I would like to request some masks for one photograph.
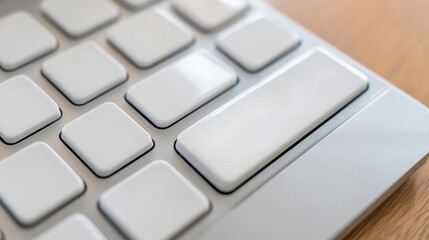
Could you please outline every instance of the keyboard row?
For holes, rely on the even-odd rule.
[[[137,57],[140,57],[142,53],[150,53],[149,61],[159,60],[166,54],[171,54],[171,50],[179,45],[185,45],[192,41],[192,32],[172,15],[157,11],[149,11],[144,14],[138,14],[134,17],[119,24],[112,29],[109,34],[113,44],[128,44],[121,51],[127,51],[136,46],[141,50]],[[0,21],[0,67],[8,71],[14,70],[36,59],[54,51],[58,44],[54,36],[34,18],[26,12],[16,12],[4,17]],[[116,20],[119,16],[119,9],[109,0],[43,0],[40,6],[42,13],[67,35],[74,38],[83,37]],[[206,29],[215,29],[222,26],[231,20],[239,16],[248,8],[248,4],[242,0],[232,0],[228,2],[216,0],[175,0],[172,4],[174,9],[183,14],[184,18]],[[150,45],[154,49],[161,50],[151,52],[127,38],[131,35],[137,37],[145,43]],[[151,0],[137,0],[124,0],[130,6],[144,5],[157,1]],[[132,59],[136,60],[133,54]]]
[[[194,40],[193,31],[170,13],[160,8],[156,7],[142,11],[127,19],[111,27],[107,32],[107,41],[139,68],[148,68],[153,66],[192,44]],[[256,14],[237,26],[220,35],[217,40],[218,47],[248,71],[259,71],[277,58],[296,46],[299,42],[299,38],[289,32],[281,26],[260,14]],[[0,19],[0,35],[4,36],[0,40],[0,67],[8,71],[14,70],[36,59],[52,52],[56,49],[58,44],[56,38],[32,16],[25,12],[16,12]],[[118,17],[119,11],[114,5],[107,0],[44,0],[41,5],[41,10],[45,15],[70,36],[75,37],[81,37],[105,25]],[[216,30],[240,15],[249,7],[243,0],[231,0],[231,3],[217,0],[177,0],[172,2],[172,7],[182,15],[187,20],[205,30]],[[70,96],[71,101],[76,104],[82,104],[86,101],[76,101]]]

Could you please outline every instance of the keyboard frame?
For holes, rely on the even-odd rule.
[[[87,187],[82,195],[30,228],[21,227],[10,215],[4,205],[0,205],[0,229],[6,238],[21,239],[31,239],[45,231],[60,221],[74,213],[84,213],[108,238],[119,239],[126,237],[101,213],[97,205],[100,195],[114,185],[155,160],[162,159],[167,161],[207,196],[212,206],[210,212],[177,236],[178,239],[194,239],[271,178],[356,113],[387,90],[395,87],[365,67],[355,61],[262,1],[256,0],[249,0],[251,7],[245,14],[226,26],[212,33],[205,33],[183,19],[171,6],[168,0],[160,1],[148,7],[162,7],[174,15],[194,32],[196,40],[192,45],[165,61],[149,69],[143,70],[136,67],[106,41],[106,32],[109,27],[143,9],[132,11],[117,1],[112,1],[120,10],[119,20],[80,39],[73,39],[68,37],[40,12],[39,1],[11,0],[0,0],[0,18],[16,10],[24,10],[35,16],[38,21],[54,34],[59,43],[57,50],[14,71],[8,72],[0,69],[0,83],[19,74],[25,74],[35,81],[59,106],[63,114],[61,118],[45,128],[16,144],[8,146],[0,141],[0,160],[37,141],[46,142],[69,164],[84,181]],[[367,75],[370,87],[356,99],[292,147],[231,194],[223,194],[217,191],[175,151],[174,144],[178,134],[208,114],[269,75],[282,69],[284,65],[306,52],[317,47],[321,47],[335,54]],[[156,128],[130,105],[125,99],[125,94],[128,88],[138,81],[143,79],[201,47],[208,49],[221,59],[225,63],[235,70],[239,77],[239,83],[216,98],[167,129]],[[107,101],[116,103],[151,135],[155,143],[154,149],[126,166],[118,172],[107,178],[99,178],[62,142],[59,135],[63,126],[76,118]],[[74,105],[41,74],[41,66],[44,61],[78,44],[90,40],[96,42],[124,66],[128,73],[127,81],[81,107]],[[254,12],[262,12],[281,23],[292,32],[297,33],[301,38],[301,44],[290,52],[258,73],[248,73],[217,49],[214,42],[215,36]]]

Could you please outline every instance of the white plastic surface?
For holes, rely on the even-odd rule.
[[[333,58],[319,49],[291,63],[287,67],[247,92],[234,99],[183,132],[178,136],[176,148],[184,157],[190,163],[221,192],[231,192],[257,172],[281,153],[356,97],[367,88],[366,77],[339,60]]]
[[[172,0],[173,7],[177,10],[189,20],[200,28],[207,31],[213,30],[227,23],[245,11],[248,7],[248,3],[243,0]]]
[[[216,57],[211,53],[205,50],[199,50],[189,55],[177,62],[165,68],[146,79],[144,79],[129,89],[126,96],[127,100],[136,108],[154,123],[158,127],[164,128],[169,126],[221,93],[233,85],[237,82],[237,75],[233,70],[224,64]]]
[[[19,11],[10,14],[0,19],[0,67],[6,70],[13,70],[22,66],[27,63],[40,57],[56,49],[57,42],[54,36],[31,15],[23,11]]]
[[[33,224],[51,212],[74,198],[84,191],[85,187],[84,183],[80,177],[66,164],[56,152],[45,143],[37,142],[23,149],[17,153],[5,159],[0,161],[0,199],[18,221],[23,225],[29,225]]]
[[[80,37],[114,20],[119,16],[119,10],[115,5],[108,0],[45,0],[40,5],[41,11],[52,20],[64,31],[71,37]]]
[[[62,115],[56,103],[38,86],[29,78],[23,75],[19,75],[10,79],[0,84],[0,138],[10,144],[16,143],[58,119]]]
[[[290,32],[278,23],[262,15],[256,14],[245,21],[221,34],[216,41],[218,47],[225,53],[237,62],[244,68],[249,71],[254,72],[258,71],[265,67],[295,47],[299,42],[299,37]]]
[[[193,34],[188,27],[179,21],[173,16],[164,10],[158,8],[154,8],[142,12],[112,27],[107,34],[108,41],[112,44],[136,65],[141,68],[147,68],[157,63],[170,56],[189,45],[193,42]]]
[[[48,60],[43,64],[42,71],[45,76],[71,101],[75,104],[80,105],[84,104],[125,81],[127,77],[127,72],[123,66],[95,43],[91,42],[86,42],[75,47]]]
[[[108,102],[101,105],[64,126],[61,137],[65,142],[89,167],[98,176],[105,177],[109,176],[121,168],[149,150],[153,147],[153,142],[149,134],[120,108],[116,104]]]
[[[210,204],[207,198],[175,169],[165,161],[159,160],[144,168],[117,185],[105,192],[100,198],[99,205],[101,209],[126,235],[130,239],[170,239],[190,224],[199,218],[209,210]]]
[[[81,214],[73,214],[50,229],[38,237],[34,240],[94,240],[108,240],[93,223],[85,216]]]

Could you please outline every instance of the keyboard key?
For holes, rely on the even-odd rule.
[[[143,114],[158,127],[165,128],[170,126],[191,112],[232,86],[237,82],[237,75],[232,69],[222,63],[219,59],[209,52],[204,50],[200,50],[191,54],[177,62],[165,68],[131,87],[127,92],[126,99],[139,111]]]
[[[35,19],[32,16],[25,12],[19,11],[21,12],[15,12],[0,19],[0,67],[9,71],[14,70],[34,60],[55,50],[57,45],[56,38]]]
[[[188,20],[204,31],[210,31],[218,28],[226,24],[244,12],[248,7],[247,1],[241,0],[227,0],[229,1],[221,0],[173,0],[172,4],[175,9]]]
[[[81,214],[73,214],[73,215],[64,220],[56,225],[55,226],[36,238],[35,240],[59,240],[57,239],[66,240],[78,240],[76,239],[85,240],[108,240],[93,223],[85,216]]]
[[[19,75],[8,80],[0,84],[0,136],[6,143],[13,144],[18,142],[37,131],[53,122],[61,117],[61,113],[56,103],[39,87],[30,79],[27,76]]]
[[[269,232],[269,239],[287,240],[336,239],[347,239],[345,232],[350,223],[357,223],[368,212],[368,208],[372,209],[380,203],[426,162],[429,143],[429,112],[424,104],[416,104],[415,100],[395,89],[386,90],[357,113],[290,164],[284,169],[276,168],[279,172],[223,217],[202,234],[197,236],[199,240],[240,239],[266,239]],[[395,239],[413,239],[405,234]],[[389,237],[367,238],[363,237],[358,239],[390,239]],[[426,239],[427,232],[421,234],[419,238]],[[412,195],[408,204],[413,204]],[[390,208],[389,212],[393,213],[396,209]],[[411,190],[408,194],[415,194]]]
[[[0,199],[20,224],[27,226],[35,223],[53,211],[76,197],[84,191],[85,185],[81,178],[66,164],[56,152],[45,143],[37,142],[25,148],[0,162]]]
[[[220,191],[226,193],[232,192],[258,171],[304,136],[355,98],[367,88],[366,77],[351,67],[321,50],[316,50],[298,61],[293,62],[280,72],[274,75],[238,97],[183,132],[178,137],[176,147],[180,154]]]
[[[159,0],[120,0],[125,3],[126,6],[133,9],[137,9],[140,8],[145,7]]]
[[[164,161],[158,160],[134,174],[127,179],[102,194],[99,203],[100,208],[122,231],[130,239],[170,239],[204,214],[209,211],[210,204],[207,198],[175,169],[170,165]]]
[[[66,125],[62,130],[61,137],[66,144],[81,158],[96,175],[102,177],[107,177],[148,151],[153,147],[153,142],[149,134],[121,109],[116,105],[110,102],[101,105]]]
[[[70,37],[77,38],[87,34],[115,20],[119,15],[119,10],[114,4],[107,0],[44,0],[40,5],[42,12]]]
[[[271,20],[263,16],[254,16],[248,20],[220,35],[217,41],[218,47],[226,54],[248,71],[252,72],[256,72],[267,66],[299,44],[299,38],[291,33],[282,26]]]
[[[107,34],[108,41],[112,44],[127,57],[137,66],[141,68],[147,68],[152,66],[191,44],[193,41],[193,33],[187,27],[177,20],[170,14],[160,9],[151,9],[142,12],[112,27]]]
[[[45,76],[74,104],[81,105],[86,103],[123,82],[127,80],[127,73],[124,67],[95,43],[89,42],[77,46],[72,49],[58,55],[47,61],[43,64],[42,71]]]

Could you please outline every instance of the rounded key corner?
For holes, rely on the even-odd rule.
[[[14,62],[8,62],[4,60],[2,61],[0,58],[0,69],[4,70],[6,72],[12,72],[16,70],[25,65],[26,64],[22,64]]]
[[[38,218],[34,218],[21,216],[17,216],[17,215],[15,212],[13,217],[19,224],[21,226],[24,228],[30,228],[34,226],[45,217]]]
[[[154,161],[147,166],[158,166],[156,165],[161,166],[168,167],[168,168],[173,170],[176,171],[176,170],[171,164],[166,161],[162,159],[158,159]]]
[[[106,167],[107,168],[102,168],[98,166],[93,166],[89,167],[89,166],[87,167],[98,177],[104,179],[108,178],[113,175],[119,171],[121,170],[119,169],[113,171],[110,169]],[[86,161],[85,164],[87,165]]]

